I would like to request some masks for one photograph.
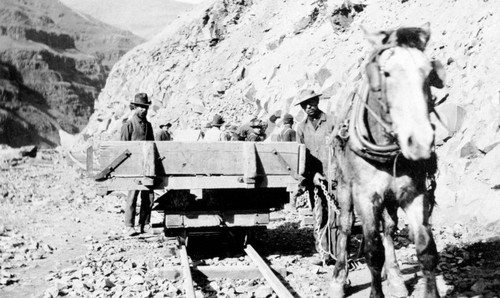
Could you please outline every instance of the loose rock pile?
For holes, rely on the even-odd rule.
[[[151,236],[123,237],[119,231],[121,227],[123,193],[116,193],[103,197],[96,196],[94,182],[84,177],[81,172],[67,165],[59,153],[48,151],[0,173],[0,296],[10,297],[34,283],[41,283],[41,290],[31,290],[36,297],[184,297],[182,276],[172,273],[172,268],[181,265],[171,240]],[[500,290],[500,240],[480,226],[458,225],[435,225],[434,234],[440,255],[438,284],[442,297],[498,297]],[[326,297],[333,266],[314,266],[309,262],[315,250],[311,226],[302,226],[300,215],[303,206],[298,210],[287,209],[272,213],[268,231],[258,237],[255,247],[278,272],[289,287],[301,297]],[[193,266],[240,266],[252,264],[238,245],[234,247],[228,239],[217,240],[200,237],[190,239],[188,249]],[[222,279],[206,280],[195,277],[196,297],[277,297],[263,278],[253,278],[244,280]],[[409,239],[408,231],[403,217],[396,238],[397,255],[409,288],[418,290],[420,276],[414,246]],[[369,283],[369,272],[361,260],[357,269],[350,272],[349,278],[353,287],[349,297],[359,298],[368,296],[367,290],[356,286]],[[42,275],[33,277],[26,274],[38,268],[45,268]],[[31,213],[30,208],[36,208],[36,213]],[[100,226],[93,225],[102,222]]]
[[[0,286],[6,286],[20,281],[19,277],[12,273],[13,269],[24,267],[27,267],[29,263],[35,260],[45,259],[48,255],[52,253],[54,249],[49,245],[42,241],[38,241],[32,238],[27,238],[4,227],[5,226],[0,225]]]

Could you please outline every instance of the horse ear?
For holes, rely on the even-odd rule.
[[[421,26],[420,27],[421,31],[419,35],[420,40],[422,45],[424,49],[430,38],[430,22],[427,22]]]
[[[430,85],[440,89],[444,87],[444,84],[446,75],[445,70],[443,66],[438,60],[431,61],[433,68],[429,75],[429,83]]]
[[[361,25],[360,27],[364,34],[366,39],[376,48],[380,47],[386,43],[390,34],[390,32],[382,31],[371,31],[367,29],[363,26]]]

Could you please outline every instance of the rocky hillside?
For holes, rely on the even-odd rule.
[[[56,0],[2,0],[0,7],[0,143],[12,146],[19,146],[27,144],[39,144],[45,146],[54,146],[59,144],[59,129],[72,133],[77,133],[86,125],[90,116],[94,111],[94,103],[114,63],[127,51],[143,40],[128,32],[118,30],[89,17],[77,14]]]
[[[154,39],[130,51],[113,67],[108,80],[96,103],[95,110],[84,133],[85,137],[94,136],[94,140],[115,138],[123,120],[128,116],[128,102],[136,92],[148,92],[154,101],[150,116],[155,128],[160,120],[168,120],[178,127],[204,123],[215,113],[222,113],[229,121],[236,122],[253,113],[263,117],[277,110],[289,111],[299,120],[304,118],[303,112],[290,104],[299,90],[309,87],[323,93],[324,97],[320,104],[324,110],[335,113],[339,104],[360,83],[363,60],[371,49],[364,39],[360,25],[373,29],[383,29],[406,25],[418,26],[430,20],[432,33],[427,50],[428,55],[443,62],[447,72],[447,82],[444,90],[434,90],[438,100],[446,101],[438,108],[450,131],[438,127],[439,141],[440,171],[437,194],[439,206],[434,221],[479,223],[488,228],[500,230],[500,217],[497,211],[500,206],[500,145],[500,97],[500,38],[495,30],[500,22],[500,3],[496,1],[462,0],[380,1],[362,1],[346,7],[341,0],[266,1],[262,0],[217,0],[206,2],[188,17],[177,21]]]

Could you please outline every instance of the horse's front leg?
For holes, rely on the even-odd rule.
[[[417,257],[423,274],[424,282],[424,293],[423,297],[430,298],[440,297],[436,286],[435,271],[438,260],[438,255],[436,247],[428,220],[429,220],[430,214],[432,208],[431,203],[424,194],[416,196],[409,204],[403,207],[407,215],[412,236],[415,244]]]
[[[393,238],[397,225],[398,220],[397,213],[397,205],[391,202],[386,204],[386,207],[383,214],[384,221],[383,242],[385,253],[385,269],[390,293],[392,297],[408,297],[408,292],[396,258]]]
[[[372,276],[371,289],[370,298],[379,298],[384,297],[382,289],[382,279],[381,275],[385,259],[384,247],[382,243],[382,237],[380,231],[380,224],[382,217],[382,198],[377,192],[371,195],[365,194],[355,195],[354,197],[356,210],[361,217],[365,242],[364,251],[366,261]]]
[[[329,293],[329,297],[345,297],[345,287],[347,283],[348,271],[348,258],[349,254],[348,243],[351,234],[351,230],[353,222],[353,209],[351,193],[347,187],[340,186],[337,193],[340,210],[339,222],[340,226],[338,229],[339,236],[335,244],[337,253],[336,256],[337,259],[335,265],[333,273],[333,279],[330,285]],[[336,231],[332,230],[331,232],[332,236]]]

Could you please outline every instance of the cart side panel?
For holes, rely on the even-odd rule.
[[[182,142],[122,141],[109,141],[101,143],[98,149],[99,164],[102,169],[111,162],[127,148],[132,154],[126,159],[111,173],[111,177],[135,177],[152,176],[151,169],[154,163],[155,176],[187,176],[191,175],[210,176],[224,175],[231,176],[249,176],[249,162],[256,163],[255,168],[256,176],[271,176],[276,175],[286,176],[290,174],[276,155],[277,151],[294,173],[301,174],[304,160],[302,145],[295,143],[255,143],[255,154],[251,154],[249,143],[241,142]],[[154,144],[154,155],[151,151],[151,144]],[[150,159],[156,159],[153,163]]]

